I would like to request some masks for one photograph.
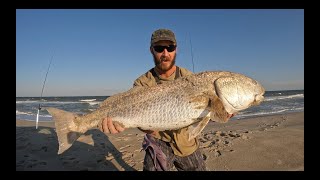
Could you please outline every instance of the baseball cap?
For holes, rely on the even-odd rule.
[[[157,30],[152,33],[151,40],[151,45],[152,45],[157,42],[161,40],[168,40],[174,42],[176,45],[176,40],[175,35],[171,30],[167,29],[159,29]]]

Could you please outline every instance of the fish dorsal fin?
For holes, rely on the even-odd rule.
[[[189,126],[187,131],[189,136],[188,139],[189,141],[194,138],[198,136],[208,123],[210,119],[210,118],[211,117],[207,116],[203,118],[204,119],[200,121]]]
[[[135,93],[139,93],[141,90],[146,88],[147,87],[137,86],[133,88],[132,88],[129,90],[125,92],[117,94],[118,95],[111,96],[109,97],[101,103],[100,104],[99,106],[101,107],[108,106],[106,105],[110,104],[115,101],[121,100],[121,99],[126,97]]]

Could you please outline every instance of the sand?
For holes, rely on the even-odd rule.
[[[207,166],[208,170],[213,171],[304,171],[304,112],[300,112],[278,115],[273,115],[237,120],[233,118],[228,122],[223,124],[212,122],[209,123],[199,137],[201,143],[200,147]],[[144,152],[141,147],[144,133],[135,128],[127,129],[121,133],[117,134],[111,134],[107,136],[99,130],[90,130],[76,141],[71,148],[59,155],[57,154],[58,148],[58,143],[53,122],[40,122],[37,130],[34,121],[16,120],[16,170],[19,171],[142,171]]]

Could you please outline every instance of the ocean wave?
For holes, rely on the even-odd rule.
[[[271,101],[283,99],[287,99],[300,98],[304,98],[304,94],[294,94],[296,95],[281,96],[267,97],[266,96],[264,101]]]
[[[38,103],[43,104],[67,104],[82,103],[86,103],[86,102],[70,101],[48,101],[44,102],[36,101],[16,101],[16,104],[36,104],[34,103],[40,104]]]
[[[16,110],[16,115],[28,114],[31,115],[34,113],[30,112],[23,112]]]
[[[100,104],[102,102],[90,102],[88,103],[92,106]]]
[[[84,100],[80,100],[78,101],[87,102],[91,102],[97,100],[95,99],[82,99]]]
[[[16,98],[16,115],[17,119],[28,119],[35,120],[37,115],[38,105],[41,104],[41,107],[53,107],[61,109],[66,111],[73,112],[79,114],[83,114],[90,113],[94,111],[98,108],[98,104],[102,103],[106,98],[104,97],[85,96],[81,97],[67,97],[47,98],[46,101],[40,101],[40,98],[26,98],[20,97]],[[253,107],[244,111],[240,111],[235,118],[246,118],[254,116],[261,116],[270,114],[280,114],[290,112],[295,112],[304,111],[304,91],[292,92],[282,91],[284,92],[267,92],[265,98],[265,102],[262,102],[260,106]],[[52,118],[44,108],[40,111],[39,120],[51,120]]]
[[[247,113],[242,112],[237,114],[235,117],[236,119],[240,119],[248,117],[262,116],[265,115],[280,114],[286,112],[299,112],[304,111],[304,107],[300,107],[298,108],[290,108],[282,109],[275,111],[263,111]]]

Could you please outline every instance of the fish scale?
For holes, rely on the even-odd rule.
[[[70,147],[75,140],[82,134],[90,129],[97,128],[105,117],[110,117],[113,122],[117,122],[126,128],[133,128],[138,127],[145,130],[174,130],[188,126],[189,139],[199,134],[210,119],[217,122],[226,122],[228,114],[232,114],[259,104],[263,101],[263,97],[265,90],[259,82],[242,74],[225,71],[206,71],[181,78],[151,87],[139,87],[133,88],[125,92],[111,96],[101,103],[98,109],[90,113],[83,115],[77,115],[77,114],[50,107],[45,108],[52,116],[55,123],[59,144],[59,148],[58,155]]]

